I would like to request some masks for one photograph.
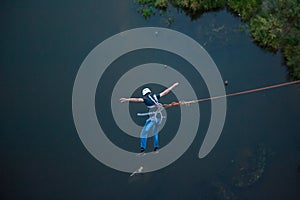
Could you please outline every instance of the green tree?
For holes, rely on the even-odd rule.
[[[248,20],[260,10],[261,4],[262,3],[261,0],[227,0],[227,4],[229,8],[233,10],[235,12],[241,15],[242,19],[246,21]]]
[[[156,0],[154,3],[154,5],[156,8],[163,9],[167,9],[168,5],[168,0]]]
[[[252,18],[250,22],[250,27],[252,35],[255,41],[261,46],[267,48],[271,50],[276,50],[280,47],[281,43],[282,24],[280,20],[271,14],[265,14],[261,15],[258,15]]]
[[[294,42],[291,42],[283,47],[283,55],[285,56],[286,64],[289,67],[292,78],[300,79],[300,44],[298,39],[294,39]]]
[[[146,18],[147,18],[156,13],[156,8],[162,12],[167,9],[169,3],[178,8],[182,9],[192,19],[197,19],[203,12],[224,8],[226,4],[230,10],[241,15],[242,19],[245,21],[250,21],[250,28],[252,36],[255,42],[262,47],[268,50],[275,51],[281,49],[287,66],[289,67],[291,74],[293,78],[300,78],[300,0],[135,0],[141,7],[138,11]],[[168,23],[172,23],[173,19],[169,17],[168,19]]]

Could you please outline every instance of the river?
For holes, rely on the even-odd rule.
[[[91,0],[83,1],[48,1],[44,0],[18,1],[11,0],[0,2],[0,21],[1,25],[0,40],[1,122],[0,130],[1,166],[1,199],[299,199],[300,177],[299,169],[300,161],[300,93],[299,84],[250,94],[227,98],[227,110],[225,124],[220,138],[213,150],[203,159],[198,159],[198,152],[208,127],[211,111],[210,102],[199,103],[201,118],[196,138],[188,150],[177,160],[169,166],[155,172],[133,175],[112,169],[101,163],[90,154],[82,143],[75,127],[72,112],[72,92],[75,78],[83,61],[92,49],[107,38],[125,30],[142,27],[166,27],[183,33],[194,39],[205,48],[216,64],[224,80],[228,80],[226,94],[271,85],[288,81],[288,72],[283,63],[281,54],[267,52],[255,45],[247,31],[241,31],[241,19],[225,10],[203,14],[199,19],[192,21],[183,13],[171,7],[168,15],[161,17],[157,14],[146,21],[137,11],[138,7],[131,0],[123,1],[114,0],[108,1]],[[111,117],[110,109],[110,99],[113,85],[126,69],[146,62],[159,62],[176,68],[187,65],[186,61],[171,53],[150,49],[145,49],[122,56],[112,64],[117,71],[107,71],[108,75],[99,83],[96,95],[96,107],[98,119],[105,129],[110,131],[108,136],[115,144],[131,151],[138,151],[138,140],[123,135]],[[161,135],[161,147],[172,141],[180,113],[176,107],[168,113],[170,122],[166,124]],[[208,91],[201,77],[195,76],[193,70],[181,68],[184,75],[190,82],[199,98],[207,97]],[[135,116],[135,110],[142,108],[130,103],[130,110],[133,121],[141,126],[145,120]],[[167,103],[176,99],[173,94],[163,100]],[[169,15],[174,21],[169,27],[165,21]],[[159,90],[161,86],[153,84],[153,90]],[[133,94],[138,95],[139,90]]]

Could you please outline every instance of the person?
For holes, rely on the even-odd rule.
[[[120,102],[138,102],[145,103],[149,110],[149,118],[147,119],[145,124],[140,134],[140,150],[142,154],[145,151],[147,143],[147,139],[149,131],[153,128],[154,136],[154,151],[157,151],[159,147],[158,134],[158,133],[162,119],[161,113],[157,110],[163,106],[159,103],[159,99],[167,94],[174,88],[178,85],[178,83],[174,83],[174,84],[160,93],[158,94],[153,94],[149,88],[144,88],[142,91],[143,98],[120,98]]]

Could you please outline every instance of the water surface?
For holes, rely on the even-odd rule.
[[[300,108],[299,104],[300,96],[299,86],[292,86],[236,97],[228,98],[228,109],[226,121],[221,137],[214,149],[206,158],[199,160],[197,155],[208,126],[210,115],[210,102],[200,104],[201,114],[200,128],[194,143],[182,157],[171,165],[159,171],[129,178],[129,174],[116,171],[107,167],[92,157],[80,141],[73,122],[71,105],[72,89],[76,74],[83,60],[94,47],[107,38],[122,31],[134,28],[148,26],[166,27],[165,18],[157,16],[145,20],[136,12],[137,6],[130,1],[98,1],[94,0],[80,1],[32,1],[27,2],[13,1],[1,1],[0,6],[1,23],[0,44],[1,116],[0,140],[1,154],[1,199],[172,199],[223,199],[227,197],[231,199],[299,199],[300,178],[297,169],[300,164]],[[171,13],[175,20],[170,28],[188,35],[205,47],[217,65],[223,78],[229,81],[226,91],[228,93],[270,85],[287,81],[287,71],[284,65],[280,53],[273,54],[266,52],[255,45],[248,33],[239,31],[241,19],[225,11],[204,14],[197,20],[192,21],[174,8]],[[152,50],[141,50],[121,57],[112,64],[118,69],[124,70],[138,64],[157,61],[179,68],[191,82],[199,98],[207,97],[208,93],[201,77],[196,76],[185,61],[170,53]],[[115,143],[132,151],[138,151],[138,141],[131,138],[124,137],[110,118],[101,117],[110,106],[110,86],[120,75],[120,71],[112,72],[109,79],[103,79],[99,86],[107,88],[105,92],[98,90],[96,95],[98,118],[113,133],[110,137]],[[255,158],[263,155],[258,146],[265,148],[264,171],[259,179],[250,186],[237,187],[236,179],[241,180],[241,167],[250,167],[256,164]],[[172,123],[178,121],[176,108],[170,113],[169,122],[163,130],[161,137],[161,145],[167,144],[174,136]],[[136,124],[142,124],[143,120],[133,117]],[[163,101],[169,102],[175,98],[171,95]],[[99,97],[104,94],[103,102]],[[132,106],[132,110],[140,108]],[[219,31],[213,31],[223,26]],[[159,90],[158,85],[153,88]]]

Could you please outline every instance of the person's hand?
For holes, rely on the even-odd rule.
[[[173,90],[175,87],[179,85],[179,83],[177,82],[173,84],[169,89],[169,90]]]
[[[122,103],[128,101],[128,99],[126,98],[120,98],[120,102]]]

